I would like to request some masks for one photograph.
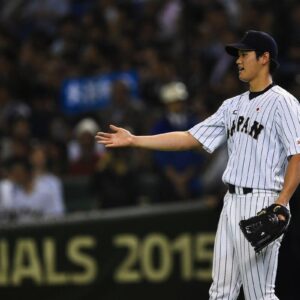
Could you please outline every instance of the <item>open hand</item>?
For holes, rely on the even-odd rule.
[[[110,148],[113,147],[122,147],[131,146],[133,142],[133,138],[134,136],[127,130],[123,128],[112,125],[110,125],[110,129],[114,132],[113,133],[99,132],[96,134],[95,139],[97,143],[102,144],[106,147]]]

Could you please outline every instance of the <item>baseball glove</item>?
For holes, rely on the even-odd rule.
[[[284,206],[277,204],[273,204],[258,212],[256,216],[250,218],[245,220],[241,220],[239,224],[242,231],[244,235],[254,248],[257,253],[261,251],[265,247],[278,238],[286,231],[289,224],[291,215],[288,209]],[[285,220],[280,220],[279,215],[284,216]]]

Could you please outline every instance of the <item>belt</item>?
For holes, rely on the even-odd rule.
[[[228,184],[229,193],[232,194],[245,194],[252,193],[253,189],[254,188],[238,187],[237,186],[230,184]]]

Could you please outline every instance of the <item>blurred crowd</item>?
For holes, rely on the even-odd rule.
[[[81,201],[93,200],[92,210],[133,205],[205,199],[209,205],[214,205],[226,189],[221,182],[221,175],[226,163],[226,148],[219,149],[215,154],[209,156],[203,152],[164,153],[133,149],[107,150],[94,142],[94,135],[99,130],[107,131],[109,123],[127,128],[136,134],[152,134],[175,130],[186,130],[215,111],[224,100],[247,88],[237,80],[237,70],[233,59],[224,52],[224,44],[235,42],[248,28],[270,32],[278,40],[280,68],[275,75],[275,82],[286,88],[299,99],[300,95],[300,5],[298,1],[250,0],[41,0],[1,0],[0,5],[0,211],[4,219],[14,220],[48,216],[61,216],[70,211],[72,199],[67,199],[65,188],[68,181],[68,189],[78,189],[79,181],[85,187],[85,196]],[[139,101],[133,101],[124,82],[116,81],[112,86],[110,103],[107,107],[75,115],[67,115],[63,112],[60,98],[62,82],[67,78],[98,75],[110,72],[136,70],[139,78]]]

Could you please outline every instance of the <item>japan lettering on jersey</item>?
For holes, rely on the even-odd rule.
[[[285,171],[288,160],[288,156],[300,153],[300,105],[296,98],[279,86],[276,85],[251,100],[249,98],[249,92],[244,93],[223,102],[217,112],[202,122],[192,127],[189,131],[203,146],[204,149],[211,153],[222,144],[227,142],[229,160],[223,176],[223,181],[237,186],[278,191],[282,189]]]

